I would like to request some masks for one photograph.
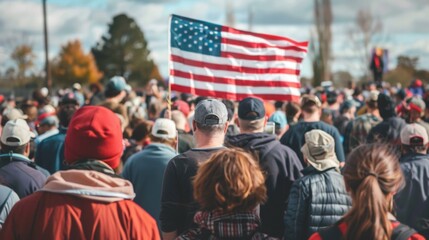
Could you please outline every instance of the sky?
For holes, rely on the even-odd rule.
[[[226,24],[226,12],[227,0],[58,0],[47,0],[49,47],[49,55],[51,59],[58,55],[62,45],[72,40],[79,39],[87,53],[100,40],[103,34],[107,33],[108,25],[115,15],[124,13],[136,20],[148,40],[151,56],[158,65],[164,78],[168,76],[168,18],[171,13],[221,24]],[[414,0],[410,1],[398,0],[331,0],[334,19],[332,27],[333,37],[333,56],[332,71],[348,71],[357,77],[362,73],[360,54],[348,36],[349,29],[353,28],[356,12],[360,9],[368,9],[383,23],[383,31],[374,38],[373,44],[389,50],[389,68],[395,68],[397,55],[407,55],[420,58],[419,68],[429,69],[429,0]],[[253,14],[252,31],[290,37],[299,41],[309,40],[311,31],[314,27],[313,8],[314,0],[229,0],[234,14],[236,28],[247,30],[249,11]],[[44,60],[42,0],[0,0],[0,72],[11,66],[10,55],[14,47],[23,43],[32,44],[37,58],[35,71],[41,71]],[[302,65],[302,76],[312,77],[311,58],[308,54]]]

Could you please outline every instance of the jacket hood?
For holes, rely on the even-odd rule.
[[[271,143],[276,141],[276,136],[270,134],[264,133],[253,133],[249,134],[245,133],[244,134],[234,135],[236,136],[231,136],[227,138],[227,142],[231,145],[242,148],[246,149],[255,150],[261,150],[262,148],[266,148]]]
[[[83,198],[91,199],[104,202],[113,202],[128,199],[132,200],[135,196],[131,182],[124,179],[110,176],[100,172],[89,170],[68,170],[66,171],[59,171],[49,177],[46,182],[44,187],[39,191],[54,192],[52,193],[68,194]]]

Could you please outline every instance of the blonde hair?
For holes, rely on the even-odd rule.
[[[220,209],[225,212],[244,211],[248,211],[252,210],[259,204],[266,200],[266,189],[264,176],[257,162],[253,159],[251,155],[241,150],[235,149],[225,149],[214,154],[205,162],[201,165],[194,179],[194,196],[196,200],[204,210],[215,210]]]

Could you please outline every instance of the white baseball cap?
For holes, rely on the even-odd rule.
[[[35,135],[30,129],[26,121],[21,119],[14,119],[16,120],[11,120],[7,122],[2,131],[1,139],[0,139],[3,144],[14,147],[15,146],[20,146],[25,144],[29,142],[31,138],[35,138]]]
[[[174,121],[164,118],[160,118],[156,120],[152,128],[152,130],[151,134],[156,137],[166,139],[172,139],[176,137],[177,135],[176,127]]]

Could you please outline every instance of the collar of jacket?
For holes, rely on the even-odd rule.
[[[224,239],[232,239],[243,238],[249,239],[249,237],[253,236],[258,229],[260,224],[260,220],[258,216],[254,211],[244,212],[224,213],[221,211],[213,210],[215,211],[201,211],[196,213],[194,217],[194,221],[203,229],[207,230],[213,235],[219,238]]]
[[[64,194],[75,195],[73,196],[105,202],[114,202],[126,199],[134,200],[135,194],[131,182],[116,176],[111,168],[111,174],[91,169],[84,169],[79,167],[79,169],[73,169],[65,171],[59,171],[52,175],[48,178],[45,185],[41,190],[42,191]],[[110,168],[106,164],[106,169]],[[94,168],[92,165],[88,168]]]
[[[302,170],[301,171],[302,174],[305,175],[309,175],[315,173],[321,173],[326,172],[333,169],[335,170],[335,167],[325,169],[324,171],[319,171],[312,166],[310,165],[308,166]]]

